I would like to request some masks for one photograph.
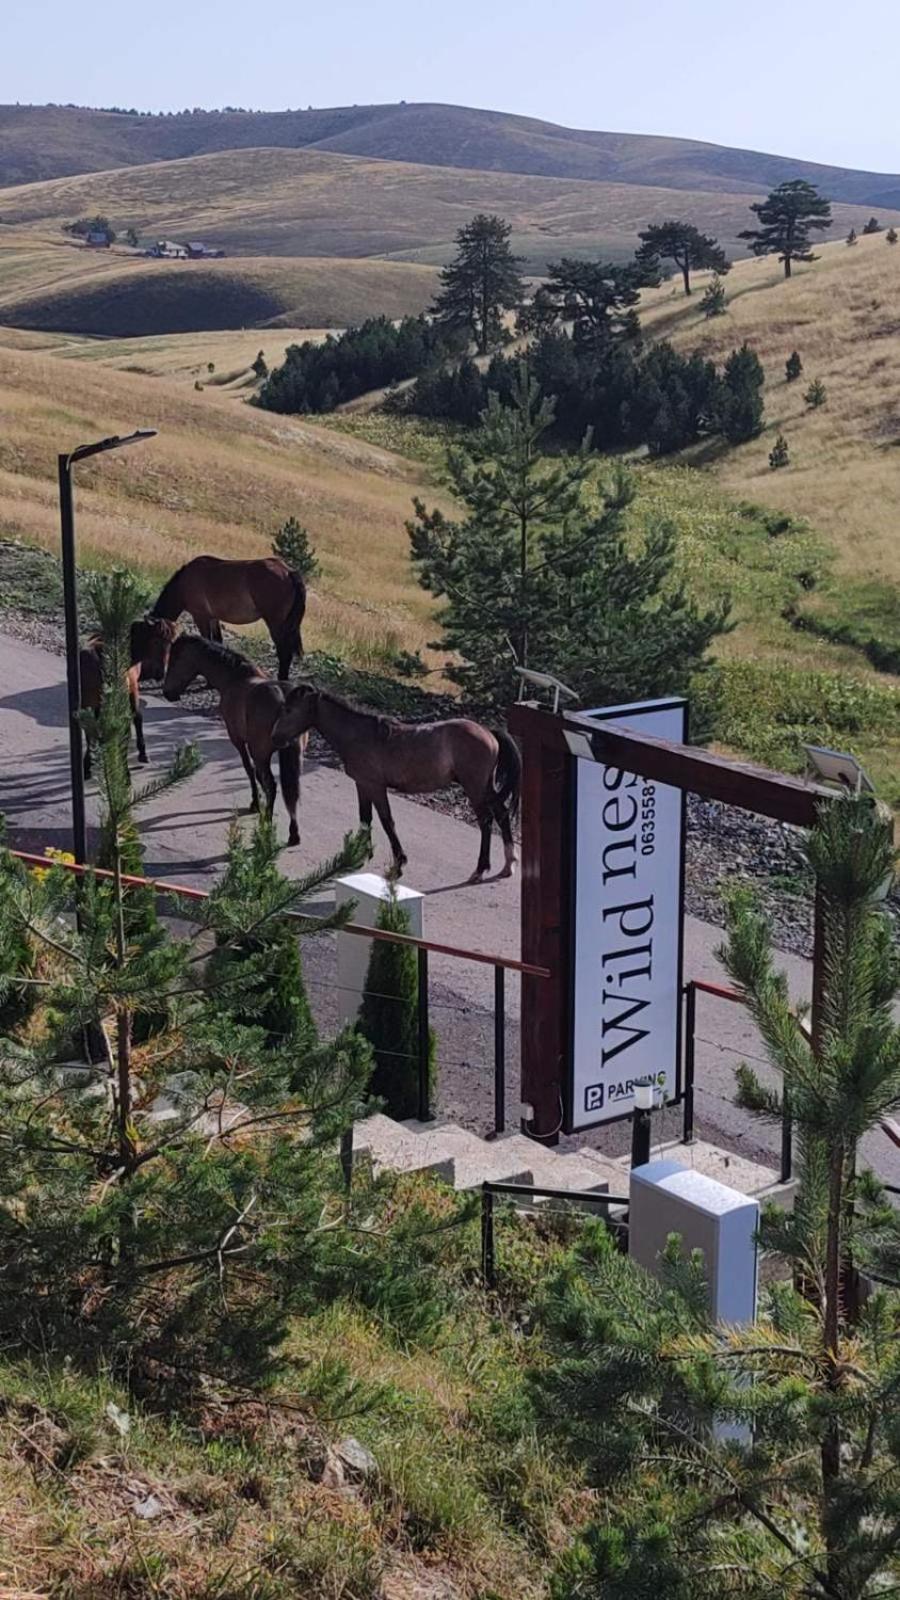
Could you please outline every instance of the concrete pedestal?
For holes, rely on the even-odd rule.
[[[341,1023],[355,1020],[360,1008],[373,941],[354,934],[339,932],[337,936],[338,956],[338,1013]],[[349,901],[357,902],[352,917],[354,924],[375,927],[382,905],[390,899],[390,889],[386,880],[376,873],[360,872],[336,879],[336,903],[339,908]],[[409,919],[409,932],[413,937],[424,938],[424,895],[402,884],[395,887],[397,899]]]
[[[752,1323],[757,1315],[757,1234],[760,1212],[758,1202],[710,1177],[671,1161],[661,1160],[633,1169],[630,1176],[629,1254],[654,1276],[659,1275],[659,1258],[671,1233],[679,1234],[685,1256],[696,1248],[703,1252],[712,1315],[715,1321],[734,1325]]]

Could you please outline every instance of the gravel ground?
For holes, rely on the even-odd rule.
[[[753,884],[770,920],[776,946],[809,957],[812,949],[812,908],[811,883],[803,862],[800,836],[794,829],[689,795],[686,883],[686,911],[716,925],[722,922],[721,886],[736,878]],[[42,555],[9,541],[0,541],[0,627],[5,634],[63,655],[63,631],[55,564]],[[469,819],[469,806],[457,789],[420,798],[428,807]],[[199,712],[213,714],[218,696],[206,690],[193,690],[183,697],[185,703]],[[326,764],[338,765],[336,756],[313,734],[310,752]],[[900,919],[900,902],[894,899],[892,909]],[[23,578],[21,569],[23,555],[29,563]]]

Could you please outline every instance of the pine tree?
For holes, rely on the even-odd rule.
[[[606,358],[612,346],[625,341],[638,345],[640,341],[640,324],[636,309],[644,276],[637,267],[565,258],[548,266],[547,277],[518,320],[522,332],[543,332],[571,323],[573,344],[579,353]]]
[[[636,254],[636,260],[641,267],[651,270],[659,260],[671,259],[682,274],[685,295],[691,295],[691,271],[709,269],[722,276],[730,270],[730,264],[724,251],[715,239],[702,233],[692,223],[671,219],[650,226],[639,234],[641,244]]]
[[[291,515],[277,531],[272,542],[273,553],[278,556],[293,570],[299,573],[307,582],[319,575],[321,568],[308,530]]]
[[[779,432],[774,446],[769,455],[769,465],[772,470],[776,470],[786,467],[790,464],[790,453],[788,443],[783,434]]]
[[[708,319],[725,314],[727,309],[727,301],[725,287],[719,275],[716,274],[704,290],[701,300],[701,309],[704,315]]]
[[[252,364],[252,370],[259,381],[268,377],[269,370],[263,350],[259,350]]]
[[[788,383],[796,381],[801,375],[803,371],[803,364],[799,354],[796,350],[788,358],[785,366],[786,380]]]
[[[784,265],[785,278],[791,278],[793,261],[810,262],[816,259],[811,250],[810,231],[829,229],[832,220],[831,205],[807,180],[798,179],[784,182],[771,192],[765,201],[753,204],[750,208],[757,216],[761,227],[740,232],[739,237],[748,241],[753,255],[777,254]]]
[[[58,865],[36,879],[0,850],[0,952],[24,935],[34,950],[47,1016],[26,1042],[0,1039],[0,1269],[4,1284],[1,1326],[69,1351],[79,1339],[119,1360],[123,1351],[231,1376],[270,1364],[285,1314],[307,1292],[323,1205],[324,1154],[358,1109],[371,1067],[368,1051],[353,1033],[317,1046],[301,1014],[284,1039],[275,1041],[265,1015],[273,980],[284,972],[280,922],[337,872],[363,864],[364,837],[348,840],[341,855],[297,883],[280,877],[274,834],[262,824],[249,851],[234,832],[225,871],[206,902],[174,902],[188,938],[132,916],[132,893],[122,881],[133,833],[133,808],[188,776],[197,763],[190,748],[133,795],[128,770],[127,630],[110,628],[104,641],[105,691],[96,731],[103,835],[111,873],[75,879]],[[58,1066],[84,1031],[103,1040],[103,1061],[84,1070],[94,1090]],[[164,1016],[165,1027],[142,1043],[134,1022],[148,1014]],[[341,925],[343,913],[320,924],[301,918],[292,925],[297,935]],[[205,963],[210,944],[219,949],[218,962]]]
[[[851,228],[846,238],[846,242],[847,246],[855,246],[858,241],[858,237],[855,228]]]
[[[876,234],[882,231],[882,226],[877,218],[873,215],[868,220],[864,226],[862,231],[864,235],[869,235]]]
[[[820,379],[816,378],[810,384],[804,395],[804,399],[809,409],[817,409],[825,405],[827,401],[827,388]]]
[[[548,1299],[549,1360],[535,1388],[548,1425],[565,1433],[585,1459],[600,1494],[600,1514],[560,1565],[552,1585],[553,1600],[642,1600],[662,1594],[678,1600],[870,1600],[892,1593],[900,1580],[900,1439],[896,1422],[898,1296],[877,1289],[862,1306],[846,1293],[856,1253],[869,1249],[869,1217],[853,1202],[855,1161],[863,1134],[900,1105],[900,1031],[891,1012],[900,974],[881,900],[894,858],[889,829],[868,800],[848,797],[824,806],[808,843],[807,858],[818,879],[826,955],[821,1006],[811,1040],[797,1024],[785,976],[774,969],[767,921],[741,895],[731,902],[725,964],[743,993],[791,1104],[800,1154],[800,1185],[793,1213],[771,1208],[763,1224],[763,1244],[792,1265],[798,1286],[771,1280],[758,1322],[742,1330],[710,1326],[701,1259],[684,1260],[673,1238],[653,1279],[620,1254],[603,1229],[551,1289]],[[781,1117],[780,1098],[742,1071],[744,1101],[772,1119]]]
[[[456,235],[457,255],[440,273],[441,288],[432,309],[437,322],[451,331],[463,329],[469,333],[479,353],[485,355],[502,338],[502,313],[521,305],[525,289],[520,274],[520,259],[513,254],[510,244],[511,226],[498,216],[480,213]]]
[[[900,237],[893,226],[887,230],[886,237],[887,242],[891,245],[895,245]]]
[[[760,359],[746,342],[740,349],[732,351],[724,366],[716,409],[716,423],[723,436],[732,444],[742,443],[758,435],[762,427],[764,411],[763,390],[765,375]]]
[[[384,1101],[386,1114],[400,1121],[419,1116],[419,985],[416,949],[387,941],[373,940],[366,977],[363,1002],[356,1026],[373,1048],[374,1068],[367,1088],[370,1095]],[[376,924],[377,929],[409,935],[410,921],[391,884],[391,893],[380,909]],[[429,1038],[428,1096],[430,1105],[435,1081],[436,1038],[432,1029]]]
[[[125,236],[125,243],[132,248],[137,248],[139,244],[139,238],[137,232],[133,227],[129,227],[126,231]]]
[[[503,708],[517,694],[519,665],[557,674],[586,700],[596,702],[673,691],[699,664],[711,639],[724,628],[727,605],[700,612],[674,578],[676,532],[669,524],[655,524],[638,545],[625,535],[625,514],[635,492],[626,472],[614,472],[596,504],[593,466],[587,454],[545,456],[540,446],[554,419],[554,405],[542,396],[525,363],[518,363],[510,405],[504,406],[492,395],[481,429],[448,454],[449,480],[465,516],[455,521],[415,500],[416,519],[408,524],[413,560],[422,586],[446,602],[439,614],[445,645],[456,658],[445,669],[476,703]]]

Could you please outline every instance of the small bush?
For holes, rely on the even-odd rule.
[[[252,365],[252,369],[256,377],[261,380],[267,377],[269,369],[265,358],[264,351],[260,349]]]
[[[804,396],[804,400],[810,409],[818,409],[825,405],[827,400],[827,389],[820,379],[815,379],[810,384]]]
[[[399,1120],[417,1116],[419,1108],[418,1083],[419,1050],[418,1017],[419,982],[416,951],[413,947],[380,940],[373,942],[365,984],[365,992],[358,1023],[359,1030],[373,1047],[375,1064],[369,1087],[370,1094],[385,1101],[387,1114]],[[409,919],[393,890],[378,915],[376,927],[403,935],[411,932]],[[432,1030],[430,1037],[428,1070],[430,1099],[435,1075],[436,1040]]]
[[[704,290],[700,303],[704,316],[708,319],[725,314],[727,309],[727,301],[724,283],[717,273]]]
[[[856,245],[858,241],[858,237],[855,229],[851,227],[846,239],[846,244],[851,247]]]
[[[273,552],[302,577],[306,580],[310,580],[318,575],[321,569],[308,530],[293,517],[289,517],[275,535],[272,545]]]
[[[790,464],[790,453],[788,444],[783,434],[779,434],[775,444],[769,455],[769,465],[772,470],[776,470],[786,467]]]
[[[876,234],[882,231],[882,226],[879,221],[875,216],[871,216],[862,230],[864,235]]]
[[[891,245],[897,244],[899,237],[896,229],[892,226],[886,233],[886,240]]]
[[[795,381],[801,376],[803,369],[803,364],[799,354],[795,349],[786,361],[785,367],[786,379],[789,383]]]

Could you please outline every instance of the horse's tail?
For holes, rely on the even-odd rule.
[[[295,739],[278,750],[278,761],[283,803],[291,816],[299,801],[300,791],[301,758],[299,742]]]
[[[498,757],[493,776],[493,784],[495,796],[501,803],[506,805],[511,821],[517,814],[520,800],[522,771],[522,761],[518,747],[510,735],[503,729],[493,731],[499,747]]]
[[[301,574],[289,567],[289,574],[293,588],[291,604],[283,625],[283,639],[286,645],[291,645],[292,657],[302,658],[304,653],[302,639],[301,627],[305,614],[307,598],[307,590],[305,581]]]

